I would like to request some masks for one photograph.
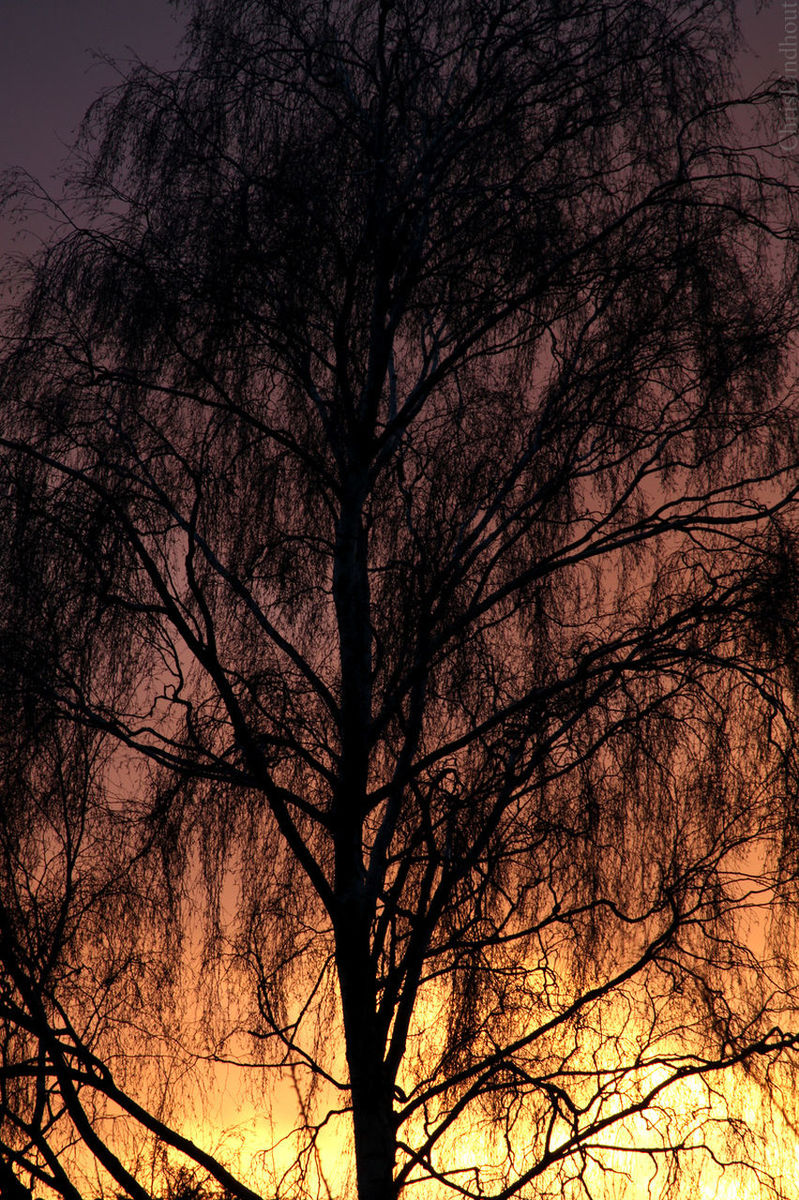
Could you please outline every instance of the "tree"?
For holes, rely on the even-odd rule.
[[[421,1181],[425,1196],[607,1195],[627,1153],[642,1155],[662,1191],[679,1190],[681,1163],[738,1164],[764,1189],[784,1186],[735,1104],[741,1080],[792,1127],[784,1086],[796,1064],[795,638],[796,399],[788,366],[797,321],[795,189],[767,135],[773,95],[734,102],[735,7],[719,0],[517,3],[513,0],[194,0],[184,67],[163,75],[139,65],[87,115],[68,225],[39,258],[8,333],[2,375],[4,788],[0,913],[3,1170],[77,1200],[85,1148],[110,1188],[138,1200],[163,1190],[154,1162],[189,1162],[189,1183],[250,1200],[255,1192],[191,1133],[191,1088],[212,1064],[238,1062],[247,1076],[291,1080],[300,1124],[294,1165],[273,1186],[287,1196],[345,1187],[323,1154],[326,1129],[351,1118],[358,1200],[387,1200]],[[759,147],[748,146],[744,109],[765,123]]]

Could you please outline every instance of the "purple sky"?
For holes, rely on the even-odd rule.
[[[46,184],[52,186],[86,108],[100,91],[114,83],[115,71],[94,56],[98,51],[124,61],[136,55],[154,64],[167,65],[173,59],[181,34],[181,17],[167,0],[0,0],[0,172],[10,167],[22,167]],[[14,247],[10,226],[0,217],[0,251]]]
[[[86,107],[101,89],[114,82],[114,73],[91,56],[98,50],[126,60],[134,53],[147,60],[168,62],[181,34],[177,11],[164,0],[0,0],[0,166],[22,165],[41,176],[56,169]]]
[[[112,70],[92,57],[92,51],[102,51],[122,60],[134,53],[151,62],[167,65],[174,53],[180,36],[180,18],[168,0],[0,0],[0,171],[9,166],[22,166],[47,184],[53,182],[85,108],[103,87],[114,83]],[[755,0],[741,0],[746,33],[752,49],[742,65],[748,82],[783,71],[784,57],[779,48],[784,36],[786,16],[797,9],[794,0],[776,0],[764,8]],[[10,228],[0,217],[0,249],[10,246]]]

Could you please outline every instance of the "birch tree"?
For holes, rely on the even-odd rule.
[[[4,340],[2,425],[4,806],[0,895],[0,1133],[4,1178],[79,1200],[91,1158],[107,1191],[142,1200],[165,1189],[154,1162],[172,1162],[182,1186],[253,1200],[258,1186],[195,1131],[191,1093],[216,1065],[237,1063],[243,1080],[288,1080],[297,1102],[293,1162],[270,1186],[279,1195],[528,1197],[610,1195],[622,1168],[661,1194],[678,1194],[682,1171],[747,1171],[747,1188],[783,1189],[768,1150],[796,1061],[794,697],[796,410],[790,355],[797,322],[794,185],[769,135],[773,95],[735,98],[735,6],[726,2],[443,0],[194,0],[183,66],[165,74],[138,65],[87,114],[63,231],[38,257]],[[330,1154],[329,1130],[355,1157],[349,1185]],[[761,1127],[736,1109],[739,1088],[764,1103]]]

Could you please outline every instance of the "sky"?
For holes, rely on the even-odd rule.
[[[181,15],[168,0],[0,0],[0,172],[15,166],[23,168],[52,188],[84,111],[98,93],[114,83],[114,70],[96,56],[102,53],[123,61],[135,55],[162,67],[174,59],[181,33]],[[772,74],[782,75],[786,60],[786,29],[789,40],[799,5],[796,0],[776,0],[764,7],[756,0],[743,0],[741,8],[749,49],[741,64],[748,83]],[[14,248],[19,242],[7,221],[0,215],[0,251]]]
[[[166,66],[174,60],[182,30],[180,13],[166,0],[0,0],[0,172],[20,166],[52,189],[86,108],[99,93],[114,83],[117,76],[113,68],[97,56],[106,54],[123,63],[136,56],[156,65]],[[8,222],[0,214],[0,251],[14,249],[18,240]]]
[[[165,0],[0,0],[0,171],[19,166],[55,189],[57,176],[86,107],[100,91],[114,83],[115,73],[109,65],[98,60],[96,54],[104,53],[123,62],[135,56],[166,67],[173,58],[180,35],[180,22],[174,8]],[[784,48],[799,31],[793,31],[795,0],[778,0],[763,11],[754,0],[747,0],[744,13],[746,35],[750,48],[741,68],[748,82],[783,73],[788,56]],[[15,248],[14,229],[0,218],[0,251]]]

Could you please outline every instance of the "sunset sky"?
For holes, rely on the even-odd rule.
[[[31,1142],[0,1140],[0,1196],[19,1178],[70,1199],[53,1162],[101,1179],[106,1195],[167,1195],[184,1158],[242,1200],[260,1170],[264,1196],[325,1177],[367,1200],[438,1180],[496,1200],[562,1181],[604,1197],[658,1195],[653,1181],[689,1162],[684,1192],[755,1200],[760,1177],[799,1177],[799,927],[795,598],[799,591],[799,384],[799,0],[742,0],[741,93],[782,78],[780,149],[751,140],[736,97],[730,122],[720,0],[629,0],[617,38],[603,0],[588,0],[585,23],[548,0],[494,1],[496,26],[468,1],[387,5],[329,0],[341,28],[330,32],[326,0],[307,0],[309,33],[293,8],[281,29],[267,0],[210,0],[203,67],[157,79],[117,125],[142,184],[126,210],[109,188],[111,220],[63,239],[14,292],[15,268],[48,234],[47,203],[11,220],[15,171],[58,198],[85,109],[139,60],[167,71],[178,60],[189,0],[0,0],[0,702],[0,1022],[0,1117]],[[720,50],[697,62],[696,36]]]
[[[136,55],[153,64],[168,65],[180,39],[181,15],[168,0],[0,0],[0,170],[19,165],[46,183],[56,177],[83,113],[99,92],[114,82],[114,71],[96,57],[102,53],[123,62]],[[742,65],[749,82],[783,70],[785,52],[780,49],[789,8],[778,2],[764,7],[755,0],[747,0],[740,6],[750,49]],[[0,232],[4,249],[12,244],[8,226],[3,222]]]

